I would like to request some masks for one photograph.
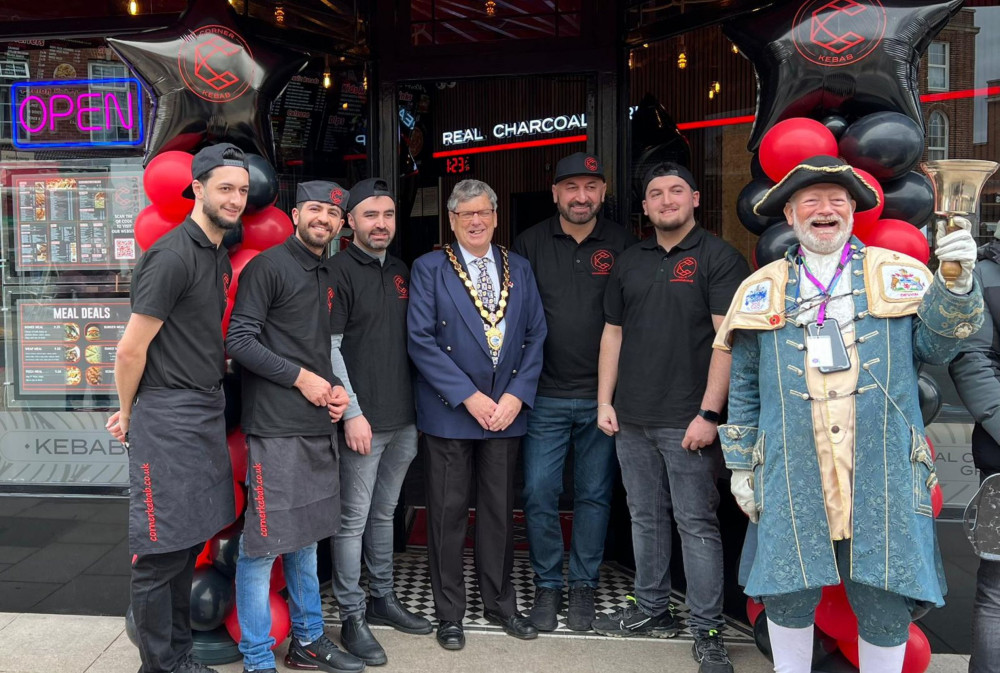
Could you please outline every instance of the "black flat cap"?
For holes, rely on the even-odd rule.
[[[583,176],[595,176],[604,180],[602,161],[596,156],[582,152],[578,152],[563,158],[557,163],[553,181],[553,185],[569,178]]]
[[[881,200],[878,193],[854,168],[839,158],[826,155],[817,155],[806,160],[791,170],[782,180],[769,190],[764,195],[754,206],[753,211],[757,215],[773,217],[782,216],[785,205],[800,189],[818,184],[834,184],[844,187],[855,202],[857,212],[869,210],[877,206]]]
[[[296,205],[308,201],[314,201],[331,204],[340,208],[342,213],[346,211],[345,206],[350,197],[350,192],[334,182],[330,181],[315,180],[299,183],[296,193]]]
[[[691,187],[692,191],[699,191],[693,175],[686,167],[674,162],[660,162],[651,167],[644,176],[642,192],[644,199],[649,183],[654,179],[660,177],[675,176],[681,178]]]
[[[249,170],[245,155],[241,149],[230,143],[221,143],[201,149],[194,157],[192,164],[192,179],[196,179],[213,169],[222,166],[233,166]],[[193,186],[188,185],[183,194],[184,198],[194,199]],[[225,159],[223,155],[230,149],[238,153],[238,158]]]
[[[347,204],[347,212],[351,211],[359,204],[368,198],[378,196],[388,196],[394,200],[394,196],[391,192],[387,181],[381,178],[376,177],[360,181],[353,186],[350,191],[350,197]]]

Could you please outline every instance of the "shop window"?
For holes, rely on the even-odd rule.
[[[950,43],[937,41],[932,42],[928,50],[927,86],[929,91],[949,91],[950,75]]]
[[[928,160],[942,160],[948,158],[948,146],[949,124],[947,116],[941,112],[937,111],[931,113],[928,119],[926,148]]]
[[[89,62],[88,67],[88,79],[97,81],[101,80],[122,79],[131,77],[127,68],[123,63],[107,62]],[[119,125],[114,125],[109,128],[102,128],[90,131],[91,141],[104,143],[134,140],[139,127],[135,124],[127,128]],[[98,84],[91,84],[89,88],[90,92],[100,94],[102,99],[110,93],[117,99],[121,109],[128,110],[129,104],[127,97],[129,84],[125,82],[117,83],[109,82]],[[90,125],[94,127],[108,126],[102,123],[95,116]],[[90,113],[92,116],[103,114],[102,110]]]
[[[473,43],[508,40],[578,37],[581,31],[581,0],[504,0],[499,2],[478,0],[411,0],[411,43],[416,46],[435,44]]]
[[[17,60],[0,61],[0,142],[5,141],[10,142],[12,135],[12,123],[10,102],[10,85],[16,81],[28,79],[29,75],[28,62]]]

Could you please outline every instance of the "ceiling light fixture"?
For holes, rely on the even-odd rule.
[[[487,0],[485,3],[485,12],[487,16],[491,17],[495,16],[497,3],[493,0]]]

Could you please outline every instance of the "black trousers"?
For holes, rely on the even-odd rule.
[[[466,610],[466,591],[463,568],[463,551],[466,538],[470,485],[476,484],[475,563],[481,598],[485,609],[510,616],[517,608],[516,595],[511,582],[513,559],[513,530],[514,478],[520,437],[477,440],[449,439],[426,435],[427,451],[425,465],[428,524],[428,550],[436,617],[443,621],[462,621]]]
[[[203,543],[190,548],[161,554],[138,555],[131,568],[131,603],[135,622],[142,665],[141,673],[168,673],[177,668],[181,661],[191,653],[192,645],[190,614],[191,586],[197,557],[203,547]]]

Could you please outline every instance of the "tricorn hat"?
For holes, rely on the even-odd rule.
[[[817,155],[804,161],[794,168],[779,182],[773,187],[754,205],[753,212],[760,216],[777,217],[782,215],[786,204],[800,189],[819,184],[835,184],[844,187],[856,204],[856,211],[865,211],[876,207],[880,202],[880,197],[876,189],[850,165],[838,158],[825,155]]]

